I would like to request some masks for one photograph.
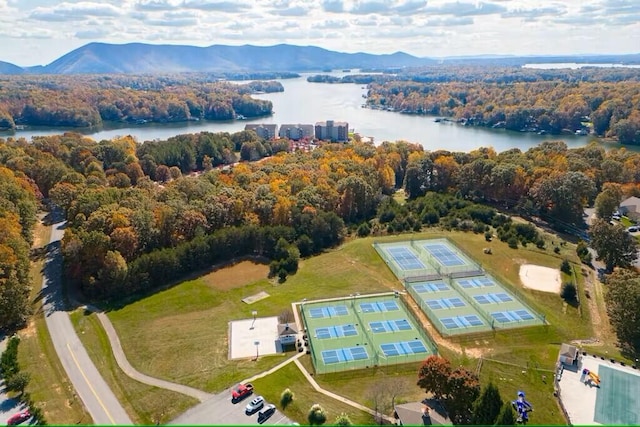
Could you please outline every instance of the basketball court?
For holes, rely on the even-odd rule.
[[[260,356],[278,354],[278,348],[277,343],[278,339],[278,316],[252,319],[245,319],[229,322],[229,359],[242,359],[260,357]]]

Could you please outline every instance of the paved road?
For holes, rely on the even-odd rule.
[[[47,327],[59,358],[78,395],[85,405],[95,424],[103,425],[126,424],[133,424],[126,412],[106,383],[91,360],[76,333],[70,320],[69,315],[65,310],[61,284],[62,262],[62,255],[60,251],[60,242],[64,233],[64,223],[56,223],[52,228],[49,257],[46,262],[42,285],[43,305]]]

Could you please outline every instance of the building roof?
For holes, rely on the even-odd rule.
[[[437,402],[432,399],[426,399],[421,402],[412,402],[395,406],[395,411],[399,420],[402,425],[453,425],[441,406]],[[433,409],[435,406],[439,410]]]
[[[344,127],[348,127],[348,123],[343,121],[333,121],[333,124],[331,124],[335,127],[344,126]],[[320,122],[316,122],[315,126],[327,126],[327,121],[322,121]],[[330,119],[329,122],[331,122]]]
[[[620,203],[620,207],[625,208],[634,208],[631,210],[638,212],[640,212],[640,198],[633,196],[626,199]]]
[[[295,326],[296,325],[284,324],[278,324],[278,336],[286,335],[290,335],[297,334],[298,332]]]
[[[282,128],[280,129],[293,128],[291,129],[296,128],[306,129],[313,128],[313,125],[309,124],[283,124],[280,127]]]
[[[272,129],[276,129],[277,125],[275,124],[246,124],[245,126],[245,130],[254,130],[258,128]]]
[[[574,359],[576,358],[578,353],[578,349],[575,346],[563,343],[560,349],[559,356],[563,356],[568,357]]]

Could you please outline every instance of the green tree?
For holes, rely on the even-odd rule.
[[[597,259],[604,262],[608,271],[612,271],[614,267],[619,267],[626,268],[630,267],[637,257],[637,243],[634,237],[629,233],[620,225],[612,225],[605,220],[599,219],[592,224],[590,232],[591,242],[591,246],[597,253]]]
[[[592,262],[592,256],[585,241],[581,240],[577,244],[576,248],[576,252],[581,261],[585,264],[590,265]]]
[[[337,416],[333,424],[333,425],[338,426],[344,426],[344,427],[353,425],[349,417],[346,413],[341,413],[341,414]]]
[[[310,425],[321,425],[326,422],[327,418],[325,411],[319,404],[315,404],[311,406],[308,415],[308,421]]]
[[[471,423],[477,425],[491,425],[495,423],[503,405],[503,401],[500,395],[498,388],[491,382],[489,382],[473,405]]]
[[[636,358],[640,357],[640,276],[634,271],[621,269],[617,269],[608,277],[607,284],[608,291],[605,295],[607,306],[607,311],[612,325],[616,333],[620,347],[632,358]]]
[[[287,388],[281,393],[280,403],[283,410],[287,408],[287,406],[293,402],[295,396],[293,392],[288,388]]]
[[[622,200],[623,194],[620,185],[611,183],[605,183],[602,191],[598,195],[595,200],[595,209],[597,217],[603,219],[610,220],[612,215],[618,208]]]
[[[511,402],[505,402],[502,407],[494,425],[498,426],[509,425],[515,425],[516,421],[516,418],[512,407]]]
[[[578,224],[582,222],[583,207],[595,192],[595,186],[592,180],[582,172],[571,171],[564,173],[556,173],[544,178],[540,180],[531,188],[530,193],[542,211],[548,211],[549,214],[560,220]]]
[[[30,381],[30,375],[26,372],[20,371],[6,378],[5,379],[5,385],[7,389],[6,390],[20,392],[18,393],[23,394]]]

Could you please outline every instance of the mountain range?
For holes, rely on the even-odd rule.
[[[499,56],[456,57],[436,59],[416,57],[403,52],[389,54],[343,53],[312,46],[298,46],[283,44],[268,46],[244,45],[240,46],[216,45],[201,47],[182,45],[158,45],[138,43],[122,44],[111,44],[94,42],[73,50],[47,65],[23,67],[0,61],[0,74],[66,74],[89,73],[127,73],[131,74],[193,72],[301,71],[315,71],[327,69],[345,69],[360,68],[373,69],[415,67],[445,63],[457,64],[466,63],[501,65],[520,65],[530,62],[612,62],[640,63],[640,54],[628,55],[550,56],[531,57]]]

